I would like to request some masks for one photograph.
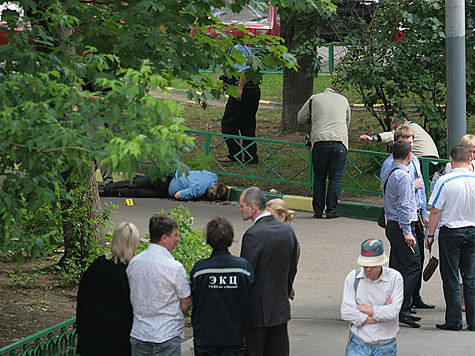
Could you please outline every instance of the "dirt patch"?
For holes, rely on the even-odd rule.
[[[0,348],[74,316],[75,312],[77,288],[61,285],[61,281],[54,272],[54,267],[60,256],[26,263],[20,266],[13,262],[1,262],[0,268]]]

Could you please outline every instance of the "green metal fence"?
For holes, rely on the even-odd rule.
[[[335,67],[336,60],[335,59],[335,47],[342,46],[341,43],[332,43],[325,45],[320,46],[322,47],[326,47],[328,52],[328,56],[321,54],[321,60],[319,74],[326,74],[331,75],[336,72]],[[267,67],[261,70],[261,73],[282,73],[282,66],[274,67],[273,68]],[[261,47],[253,47],[254,54],[258,56],[264,56],[267,48]],[[200,70],[203,72],[214,72],[216,69],[216,64],[214,63],[208,68]],[[327,62],[328,64],[328,69],[324,70],[323,68],[327,68]]]
[[[75,317],[74,317],[60,323],[25,338],[0,349],[0,355],[19,356],[74,356],[76,348]]]
[[[310,188],[312,184],[311,171],[308,166],[311,156],[311,152],[307,149],[303,143],[298,143],[274,140],[222,134],[198,131],[185,131],[190,135],[195,137],[196,148],[193,153],[197,154],[200,153],[206,155],[209,160],[209,170],[214,172],[219,175],[235,177],[244,179],[261,180],[272,182],[305,186]],[[217,160],[227,155],[226,139],[233,140],[242,148],[236,155],[242,156],[245,152],[248,146],[243,146],[242,140],[249,140],[256,144],[259,156],[259,164],[253,164],[241,161],[234,163],[222,163]]]
[[[185,131],[190,135],[195,137],[196,147],[192,154],[203,154],[208,158],[209,170],[219,175],[247,179],[254,181],[258,180],[286,184],[305,186],[311,191],[313,184],[313,174],[311,160],[311,150],[306,147],[304,143],[299,143],[276,140],[222,134],[198,131]],[[349,149],[342,182],[342,191],[357,193],[364,195],[382,196],[380,181],[380,171],[382,163],[390,155],[386,153]],[[240,161],[233,163],[220,163],[219,158],[227,155],[226,139],[233,140],[242,148],[236,156],[242,156],[249,146],[242,145],[244,139],[256,144],[259,157],[259,164],[252,164]],[[420,158],[427,196],[430,185],[429,166],[430,162],[441,163],[441,170],[448,161],[444,159]]]

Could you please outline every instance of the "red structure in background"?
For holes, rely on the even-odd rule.
[[[13,11],[18,12],[20,23],[24,15],[24,9],[19,5],[14,3],[6,2],[1,4],[0,5],[0,28],[6,28],[10,29],[6,21],[2,21],[2,15],[4,11]],[[0,45],[5,45],[10,42],[9,33],[0,30]],[[20,25],[16,24],[17,27],[13,31],[17,33],[20,32],[24,32],[24,28],[30,29],[31,27],[30,22],[25,22]]]
[[[269,35],[280,36],[280,26],[277,19],[277,11],[276,7],[269,4],[267,15],[264,15],[256,10],[249,6],[245,7],[241,13],[237,14],[233,14],[231,10],[226,8],[222,9],[213,9],[213,13],[215,17],[221,20],[224,24],[228,26],[223,32],[237,36],[249,36],[249,34],[244,32],[236,26],[239,25],[243,25],[249,33],[254,36],[263,35]],[[208,27],[207,32],[213,37],[218,37],[219,35],[217,31],[212,27]],[[245,14],[246,10],[258,18],[250,21]],[[196,29],[191,29],[191,35],[195,30]]]

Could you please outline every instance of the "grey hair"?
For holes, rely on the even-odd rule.
[[[248,205],[252,204],[254,203],[258,208],[258,209],[262,211],[262,210],[266,209],[266,197],[264,193],[263,193],[261,189],[255,186],[251,186],[253,187],[246,188],[243,192],[243,201]]]
[[[139,240],[139,232],[137,228],[133,223],[129,222],[121,222],[116,228],[112,234],[111,251],[106,257],[108,259],[113,259],[114,263],[123,262],[121,263],[126,263],[131,260],[135,253],[137,249]]]

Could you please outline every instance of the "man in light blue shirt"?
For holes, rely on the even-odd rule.
[[[148,197],[163,198],[172,197],[179,200],[189,200],[203,197],[210,200],[226,200],[229,190],[226,185],[218,182],[218,178],[216,174],[205,170],[195,171],[197,170],[191,170],[186,173],[180,173],[177,171],[169,176],[164,180],[157,179],[153,181],[148,177],[143,175],[137,175],[131,184],[128,180],[114,183],[109,183],[100,187],[99,191],[101,196],[142,197]]]
[[[415,236],[418,242],[420,262],[422,267],[424,264],[424,228],[423,223],[426,227],[429,221],[428,219],[425,189],[419,162],[418,158],[412,153],[412,161],[407,167],[414,183],[415,194],[418,216],[418,218],[415,224]],[[434,305],[426,303],[422,299],[420,293],[422,282],[422,269],[414,292],[412,308],[433,309]],[[394,142],[400,142],[405,141],[410,143],[413,148],[414,134],[409,126],[402,126],[397,128],[394,134]],[[381,178],[393,162],[393,157],[391,154],[383,163],[381,169]]]
[[[396,142],[393,146],[393,162],[390,168],[383,173],[381,182],[384,187],[384,205],[386,216],[386,235],[391,245],[390,260],[390,267],[394,268],[402,274],[404,282],[404,298],[399,317],[399,322],[413,328],[418,328],[421,326],[417,322],[421,318],[413,317],[410,312],[413,296],[421,270],[419,251],[415,237],[415,223],[417,220],[417,208],[415,198],[415,192],[412,179],[410,175],[407,167],[412,161],[411,145],[407,142]]]
[[[179,200],[188,200],[200,197],[206,194],[207,197],[211,198],[215,192],[218,184],[218,178],[216,174],[205,170],[197,171],[190,170],[189,172],[180,174],[176,171],[168,187],[169,196]]]

